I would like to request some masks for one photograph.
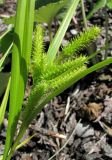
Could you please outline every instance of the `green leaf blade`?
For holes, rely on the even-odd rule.
[[[51,3],[50,3],[45,6],[40,7],[39,9],[35,11],[35,21],[39,22],[37,23],[41,23],[45,22],[49,25],[60,10],[61,9],[66,5],[67,0],[60,0],[59,2]]]
[[[6,91],[4,97],[2,101],[2,103],[0,107],[0,129],[4,118],[4,117],[6,109],[8,99],[9,95],[10,86],[11,78],[9,78],[9,79]]]
[[[107,0],[107,7],[110,9],[112,9],[112,0]]]
[[[25,31],[25,28],[26,24],[27,24],[25,20],[27,20],[27,21],[32,18],[28,15],[32,12],[27,13],[26,12],[30,11],[26,9],[29,9],[31,6],[32,8],[32,4],[30,7],[26,5],[29,4],[27,0],[18,0],[17,11],[15,27],[14,36],[14,43],[12,57],[12,61],[11,80],[10,99],[9,118],[8,122],[7,136],[6,141],[4,154],[3,159],[4,160],[8,159],[7,156],[13,140],[14,134],[16,133],[16,129],[20,111],[22,106],[22,102],[24,97],[24,92],[26,84],[27,70],[28,65],[27,63],[29,59],[29,54],[31,46],[30,42],[29,44],[29,38],[31,42],[32,31],[31,33],[27,33],[27,36],[29,45],[28,47],[28,44],[25,45],[26,49],[26,53],[24,50],[24,43],[26,43],[25,38],[24,32],[26,31],[27,32],[28,30],[27,31],[28,25]],[[32,23],[28,26],[30,27],[34,24]],[[32,29],[33,31],[33,27],[29,29]],[[33,1],[28,1],[31,2],[35,2]],[[21,69],[24,67],[24,70]],[[33,10],[34,12],[34,7]],[[16,106],[16,110],[15,108]],[[30,17],[27,17],[28,16]]]
[[[94,5],[92,10],[91,10],[87,16],[87,19],[90,19],[93,15],[95,13],[100,9],[101,9],[106,6],[106,0],[98,0],[95,5]]]
[[[64,56],[67,57],[72,56],[72,54],[75,54],[79,52],[80,51],[85,50],[83,49],[87,48],[87,46],[91,44],[91,42],[95,41],[98,36],[99,36],[100,32],[100,28],[99,28],[95,26],[90,28],[86,31],[84,32],[83,32],[78,36],[76,37],[78,38],[73,39],[68,45],[63,48],[61,55],[64,57]]]
[[[48,58],[48,64],[51,64],[54,60],[60,46],[63,38],[68,27],[72,17],[73,17],[75,11],[79,3],[79,0],[74,1],[72,2],[70,7],[64,19],[63,20],[61,25],[56,35],[51,44],[49,48],[48,53],[47,60]]]

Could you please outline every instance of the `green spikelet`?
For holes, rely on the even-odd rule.
[[[43,96],[44,98],[44,95],[48,87],[47,83],[45,82],[43,82],[38,85],[33,86],[32,91],[31,89],[30,97],[29,95],[27,106],[23,114],[24,115],[24,119],[28,120],[27,119],[27,117],[28,113],[32,113],[35,108],[39,103],[39,101],[40,101]]]
[[[26,130],[25,125],[28,126],[28,125],[32,120],[36,114],[40,112],[44,105],[50,101],[51,99],[59,94],[69,87],[78,80],[83,77],[84,71],[86,71],[86,67],[85,62],[89,61],[88,60],[88,57],[84,56],[75,57],[69,58],[65,60],[60,61],[56,59],[55,58],[55,62],[51,65],[46,65],[47,63],[46,62],[47,60],[43,50],[43,43],[42,28],[38,25],[35,35],[34,49],[33,56],[33,66],[34,72],[33,70],[34,83],[32,88],[33,88],[29,97],[27,105],[23,114],[23,121],[22,128]],[[76,52],[80,51],[86,47],[91,42],[96,39],[100,31],[101,30],[97,27],[92,27],[92,28],[87,31],[86,31],[79,36],[64,48],[62,52],[61,58],[64,58],[70,55],[74,54],[74,52]]]
[[[76,69],[72,69],[71,71],[71,69],[65,72],[61,75],[60,76],[55,78],[55,79],[51,81],[52,80],[48,81],[48,85],[49,83],[48,87],[50,85],[50,89],[54,90],[54,92],[59,92],[60,94],[62,90],[63,91],[69,87],[74,83],[76,78],[79,73],[80,75],[82,71],[83,72],[86,68],[86,66],[84,65],[82,66],[80,66],[80,67]]]
[[[51,69],[49,69],[44,73],[43,74],[43,79],[48,80],[49,80],[53,79],[57,77],[68,70],[76,69],[80,67],[81,65],[82,67],[87,60],[87,57],[83,56],[81,56],[75,59],[66,61],[66,62],[59,65],[60,64],[54,65],[52,65]]]
[[[33,47],[32,62],[32,66],[33,76],[34,82],[38,79],[40,78],[43,68],[43,55],[44,51],[43,38],[43,30],[41,26],[42,25],[38,25],[35,30],[34,39]]]
[[[77,78],[77,75],[81,74],[86,68],[87,67],[83,65],[83,66],[80,67],[80,68],[69,70],[65,72],[61,75],[57,77],[52,80],[49,80],[40,84],[40,85],[35,86],[35,87],[32,91],[29,98],[26,110],[24,116],[27,120],[27,117],[28,113],[33,113],[33,114],[37,111],[35,110],[40,110],[39,106],[41,106],[40,104],[44,102],[45,101],[49,102],[48,101],[55,96],[56,96],[63,91],[68,87],[74,83]],[[32,107],[33,105],[33,109]],[[33,116],[32,117],[33,119]]]
[[[43,32],[41,27],[40,25],[36,28],[34,42],[33,61],[33,76],[34,82],[32,91],[28,101],[28,106],[30,107],[31,105],[36,107],[37,102],[35,102],[37,97],[37,101],[41,101],[51,93],[51,91],[54,96],[55,91],[61,93],[61,89],[62,91],[65,89],[71,85],[69,84],[73,84],[73,80],[75,81],[76,76],[80,73],[86,69],[85,64],[86,61],[87,63],[88,57],[84,56],[75,57],[75,60],[73,57],[68,59],[68,60],[60,62],[56,59],[54,63],[53,64],[48,66],[46,62],[46,55],[44,54],[43,39]],[[77,52],[81,50],[87,46],[91,42],[96,39],[100,31],[101,30],[97,27],[93,27],[83,33],[82,33],[74,40],[65,47],[62,52],[62,58],[64,58],[63,55],[66,56],[72,55],[75,52]],[[54,94],[53,92],[54,90]]]
[[[81,33],[78,37],[72,40],[68,45],[64,47],[61,54],[62,54],[61,56],[67,57],[74,54],[75,52],[75,54],[80,51],[81,51],[89,45],[90,45],[90,42],[93,42],[98,36],[100,32],[100,29],[98,27],[94,26],[95,27],[92,27],[86,31]]]
[[[36,114],[38,112],[42,109],[43,105],[45,104],[51,99],[59,94],[67,88],[71,86],[75,81],[76,80],[78,75],[82,73],[86,68],[87,67],[83,65],[82,67],[75,69],[69,70],[65,72],[61,75],[57,77],[52,80],[47,81],[42,83],[39,85],[35,86],[35,87],[32,91],[28,101],[27,107],[24,113],[23,112],[24,121],[25,119],[25,124],[30,122]],[[30,114],[28,117],[29,112]]]

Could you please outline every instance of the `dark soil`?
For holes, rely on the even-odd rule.
[[[112,95],[112,65],[111,65],[99,71],[95,72],[81,80],[70,88],[65,91],[46,105],[40,114],[36,118],[29,127],[26,134],[23,138],[24,139],[34,134],[36,135],[31,139],[29,143],[17,151],[16,151],[14,156],[11,160],[47,160],[53,155],[60,150],[63,145],[63,149],[52,160],[111,160],[112,158]],[[98,49],[104,45],[105,41],[104,18],[105,16],[102,10],[95,14],[89,23],[90,26],[94,24],[100,26],[102,30],[101,35],[98,40],[96,44]],[[79,9],[78,13],[77,18],[79,26],[76,29],[73,22],[71,23],[66,35],[65,39],[63,40],[63,44],[67,43],[69,39],[70,39],[81,30],[83,26],[81,22],[82,22],[81,13]],[[0,155],[3,154],[4,145],[5,141],[6,134],[7,118],[7,114],[6,116],[3,128],[0,135]],[[112,36],[112,13],[108,10],[109,20],[109,41],[111,44]],[[4,9],[6,7],[1,7],[0,12],[3,11],[2,14],[10,14],[14,14],[15,2],[14,4],[12,0],[12,5],[9,6],[13,9],[11,13],[10,13],[7,8],[5,12]],[[104,58],[105,53],[103,50],[96,60],[95,58],[91,63],[94,63]],[[91,6],[88,0],[86,3],[87,11]],[[48,43],[49,45],[49,40],[48,36],[45,37],[46,47]],[[28,96],[29,85],[28,84],[25,99],[26,100]],[[112,49],[110,46],[108,57],[112,55]],[[53,31],[55,26],[53,23]],[[29,84],[31,80],[29,77]],[[67,142],[65,146],[64,145]]]

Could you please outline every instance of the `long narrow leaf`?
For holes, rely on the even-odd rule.
[[[19,144],[16,148],[16,150],[17,150],[27,144],[32,138],[36,136],[36,134],[33,134],[33,135],[29,137]]]
[[[73,2],[72,2],[70,7],[66,15],[65,16],[65,17],[62,22],[62,24],[61,24],[59,29],[49,48],[48,53],[48,64],[52,63],[55,58],[56,55],[61,44],[63,38],[68,27],[72,17],[73,17],[75,11],[78,5],[80,0],[73,0]]]
[[[20,87],[19,88],[18,92],[20,101],[18,102],[19,112],[21,111],[22,103],[24,96],[25,89],[27,80],[28,71],[30,59],[31,52],[32,40],[33,25],[34,17],[34,8],[35,0],[33,0],[29,1],[31,0],[27,1],[26,10],[25,18],[24,27],[23,43],[22,49],[21,56],[20,73],[20,77],[19,84],[22,84],[18,86]]]
[[[19,81],[20,79],[20,62],[22,47],[23,40],[24,26],[25,16],[26,6],[27,0],[18,0],[17,8],[17,12],[15,25],[14,38],[14,43],[12,55],[12,62],[11,79],[10,96],[9,116],[8,122],[8,126],[6,140],[5,148],[3,158],[3,160],[5,160],[7,159],[7,155],[9,151],[10,147],[12,143],[16,128],[17,120],[17,118],[20,106],[18,106],[18,102],[19,104],[21,100],[20,100],[18,95],[19,91],[19,86],[21,85]]]
[[[87,19],[90,19],[93,15],[95,13],[100,9],[101,9],[106,6],[107,0],[98,0],[95,5],[94,5],[92,9],[87,16]]]
[[[9,28],[1,35],[0,36],[0,42],[4,36],[11,31],[11,27]]]
[[[10,86],[11,78],[9,78],[9,79],[6,91],[1,105],[0,108],[0,129],[4,118],[6,108],[9,95]]]
[[[4,62],[10,51],[13,45],[13,43],[12,43],[6,52],[0,60],[0,73],[2,69],[2,66]]]
[[[14,134],[16,133],[16,129],[18,120],[22,105],[22,102],[24,97],[24,93],[26,85],[28,69],[28,65],[30,60],[30,57],[32,42],[33,23],[34,19],[34,12],[35,0],[18,0],[18,5],[16,21],[15,30],[15,43],[13,52],[12,63],[12,70],[11,79],[12,77],[11,86],[10,102],[9,119],[9,123],[8,127],[6,143],[4,155],[4,160],[8,159],[7,155],[8,155],[9,150],[13,140]],[[16,106],[16,110],[15,108]]]

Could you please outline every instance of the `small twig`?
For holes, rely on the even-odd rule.
[[[76,25],[78,24],[76,19],[74,15],[72,18],[73,23]]]
[[[72,94],[73,97],[77,95],[79,93],[80,89],[80,84],[78,84]]]
[[[75,134],[76,130],[76,129],[78,125],[81,121],[81,119],[80,119],[74,129],[70,136],[63,146],[50,158],[47,160],[51,160],[61,152],[66,146],[74,134]]]
[[[73,16],[72,19],[74,25],[78,30],[79,31],[80,31],[80,27],[75,16]]]
[[[62,134],[56,133],[58,132],[48,131],[47,135],[50,136],[62,139],[66,139],[66,136]]]
[[[64,120],[64,122],[66,122],[71,112],[69,111],[65,117]]]
[[[69,98],[68,96],[67,101],[65,112],[65,114],[66,116],[68,112],[70,107],[70,96]]]
[[[66,135],[60,134],[60,133],[49,130],[47,130],[43,128],[38,128],[38,130],[35,126],[31,125],[30,128],[33,129],[38,132],[44,135],[53,137],[62,139],[66,139]]]

